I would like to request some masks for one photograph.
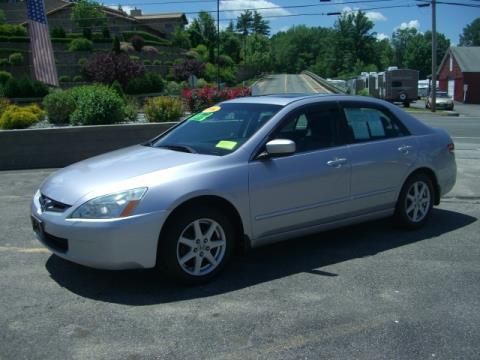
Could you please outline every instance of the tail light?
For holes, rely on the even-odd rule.
[[[449,143],[447,146],[449,153],[453,154],[455,149],[454,143]]]

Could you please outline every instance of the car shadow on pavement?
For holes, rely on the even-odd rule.
[[[208,284],[195,287],[184,287],[167,280],[153,270],[110,271],[93,269],[72,263],[53,255],[47,260],[46,267],[53,280],[63,287],[80,296],[107,302],[132,305],[145,305],[167,303],[211,296],[229,292],[292,275],[306,272],[319,275],[319,282],[323,276],[338,276],[320,269],[323,267],[357,258],[371,256],[392,249],[413,243],[430,239],[466,226],[476,221],[476,218],[456,212],[440,209],[434,209],[430,220],[424,228],[414,231],[404,231],[394,227],[389,219],[371,222],[298,238],[252,250],[246,255],[234,257],[232,262],[220,277]]]

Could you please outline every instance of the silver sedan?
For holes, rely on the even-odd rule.
[[[433,207],[456,183],[456,166],[452,139],[445,131],[429,127],[395,106],[383,101],[362,97],[330,95],[286,95],[242,98],[224,102],[193,115],[148,143],[129,147],[79,162],[58,171],[46,179],[34,196],[31,206],[31,220],[38,239],[57,255],[73,262],[96,268],[113,269],[150,268],[157,266],[178,280],[189,283],[200,283],[215,277],[228,262],[235,248],[249,248],[333,228],[393,215],[399,224],[409,229],[419,228],[427,221]]]

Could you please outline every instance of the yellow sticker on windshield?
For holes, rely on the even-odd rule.
[[[216,112],[222,109],[221,108],[220,106],[213,106],[211,107],[210,107],[202,111],[204,113],[211,113]]]
[[[233,150],[237,144],[238,143],[233,141],[229,141],[221,140],[223,141],[219,141],[216,145],[217,148],[221,148],[229,150]]]

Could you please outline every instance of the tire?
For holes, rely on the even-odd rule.
[[[413,230],[424,226],[430,216],[434,201],[434,188],[431,180],[425,173],[418,173],[409,177],[403,186],[397,202],[395,213],[395,217],[397,224],[406,229]]]
[[[231,257],[235,242],[235,234],[232,222],[226,215],[219,210],[202,206],[195,206],[179,213],[167,225],[159,240],[157,256],[157,266],[175,280],[188,285],[195,285],[205,283],[216,277],[226,265]]]

